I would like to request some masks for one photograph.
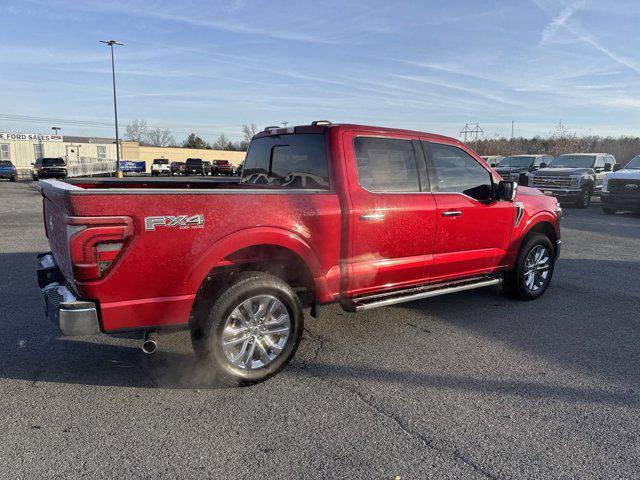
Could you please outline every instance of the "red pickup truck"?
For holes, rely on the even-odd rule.
[[[250,145],[239,183],[189,180],[101,179],[41,180],[45,229],[52,252],[38,255],[38,276],[48,315],[67,336],[140,330],[151,343],[154,334],[165,329],[189,329],[195,352],[228,381],[245,384],[263,380],[279,371],[295,353],[303,331],[303,309],[309,306],[314,317],[319,305],[336,302],[350,312],[503,283],[515,296],[529,301],[542,295],[550,283],[560,247],[560,208],[555,198],[502,179],[468,147],[455,139],[420,132],[365,126],[318,122],[305,126],[268,129],[255,135]]]

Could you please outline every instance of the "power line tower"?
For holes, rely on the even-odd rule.
[[[464,128],[460,132],[460,136],[464,136],[464,142],[467,143],[467,138],[469,135],[472,139],[475,134],[474,143],[475,141],[475,148],[477,149],[478,136],[484,133],[482,129],[477,122],[475,124],[471,124],[467,123]]]

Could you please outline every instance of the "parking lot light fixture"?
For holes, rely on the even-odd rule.
[[[103,43],[109,46],[111,51],[112,76],[113,90],[114,109],[115,123],[115,132],[116,154],[116,175],[119,179],[123,177],[122,171],[120,165],[120,147],[118,127],[117,109],[116,92],[115,72],[114,55],[113,46],[116,45],[120,46],[125,45],[114,40],[109,40],[107,41],[100,41],[100,43]]]

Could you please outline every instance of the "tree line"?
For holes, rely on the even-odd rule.
[[[252,137],[258,132],[258,128],[254,123],[242,125],[243,139],[236,142],[231,141],[226,135],[222,134],[211,144],[195,133],[190,133],[183,141],[178,143],[172,133],[167,129],[149,127],[144,119],[136,119],[126,126],[124,139],[128,141],[135,141],[144,146],[174,147],[221,150],[234,151],[246,151],[250,142]]]
[[[537,136],[530,138],[519,137],[510,139],[503,137],[497,137],[486,139],[478,139],[477,143],[470,141],[466,142],[480,155],[496,155],[535,154],[540,153],[549,154],[555,157],[565,153],[609,153],[615,156],[618,163],[625,163],[635,156],[640,154],[640,137],[626,136],[613,137],[609,136],[605,137],[594,135],[581,136],[571,131],[560,123],[555,129],[546,136]]]

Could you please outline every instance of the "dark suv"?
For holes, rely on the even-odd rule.
[[[527,186],[529,183],[529,174],[541,168],[547,167],[553,160],[552,155],[540,154],[533,154],[529,155],[516,155],[508,156],[501,160],[494,168],[505,180],[517,181],[520,185]]]
[[[37,160],[33,165],[32,177],[34,181],[42,178],[63,178],[67,177],[67,164],[64,158],[60,157],[45,157]]]
[[[541,168],[537,172],[530,174],[530,185],[541,190],[544,194],[555,196],[560,201],[574,203],[580,208],[587,208],[590,204],[592,195],[600,193],[605,175],[612,170],[616,162],[613,155],[604,153],[576,153],[561,155],[551,162],[547,168]]]
[[[211,175],[211,166],[210,162],[203,161],[202,159],[196,158],[188,158],[185,163],[185,167],[184,174],[187,175],[193,174],[198,175]]]

